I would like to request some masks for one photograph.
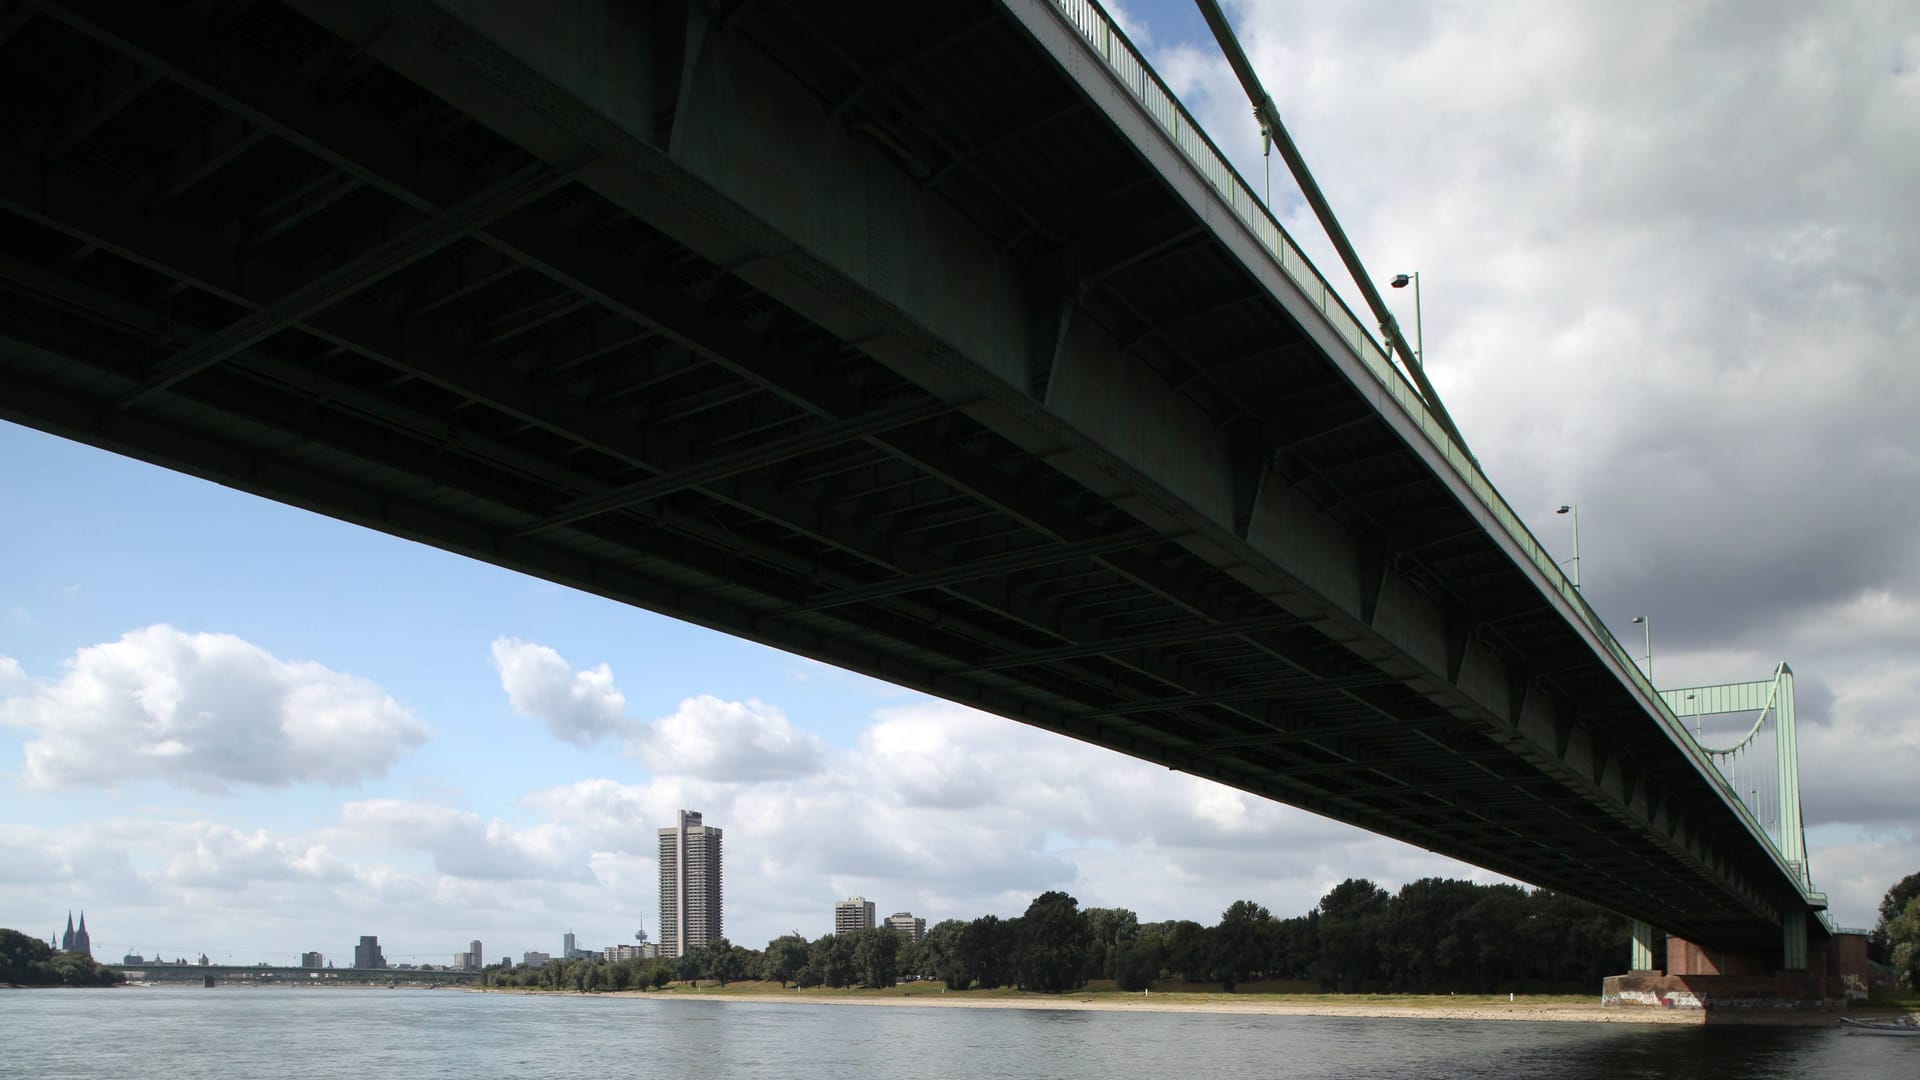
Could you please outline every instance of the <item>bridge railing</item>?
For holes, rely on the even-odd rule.
[[[1075,28],[1155,123],[1163,130],[1330,325],[1390,397],[1417,426],[1484,507],[1489,520],[1505,532],[1561,598],[1613,656],[1626,679],[1638,689],[1644,704],[1695,759],[1703,775],[1717,784],[1728,803],[1748,819],[1751,829],[1773,847],[1771,838],[1747,810],[1745,804],[1701,752],[1700,747],[1631,656],[1562,571],[1558,562],[1489,481],[1465,448],[1452,440],[1415,388],[1297,245],[1096,0],[1051,0],[1066,20]]]

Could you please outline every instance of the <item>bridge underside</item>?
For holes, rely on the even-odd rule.
[[[1059,53],[1044,3],[754,3],[707,7],[609,3],[596,17],[520,22],[523,5],[314,2],[18,5],[0,18],[0,416],[316,511],[757,640],[1235,786],[1600,903],[1717,948],[1772,948],[1792,902],[1773,864],[1587,637],[1481,521],[1405,420],[1332,356],[1341,347],[1296,288],[1251,264],[1188,167],[1143,141],[1091,56]]]

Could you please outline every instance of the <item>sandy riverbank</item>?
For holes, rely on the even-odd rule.
[[[1838,1017],[1828,1013],[1794,1013],[1769,1010],[1749,1012],[1718,1011],[1710,1017],[1700,1010],[1601,1007],[1597,1002],[1505,1000],[1487,998],[1325,997],[1291,1000],[1281,996],[1251,996],[1235,1001],[1231,995],[1173,994],[1155,995],[1085,994],[991,996],[970,994],[902,993],[897,996],[872,992],[838,993],[823,991],[704,991],[679,988],[668,992],[622,991],[602,996],[694,1001],[848,1005],[855,1006],[1193,1013],[1277,1016],[1334,1016],[1453,1020],[1689,1025],[1716,1023],[1805,1026],[1834,1026]]]
[[[1645,1010],[1645,1017],[1594,1005],[1508,1003],[1462,1005],[1440,1004],[1384,1004],[1357,999],[1350,1002],[1291,1002],[1263,998],[1244,1001],[1186,1000],[1180,995],[1102,995],[1097,997],[1051,996],[976,998],[960,995],[881,997],[756,993],[752,994],[704,995],[693,992],[672,996],[685,999],[728,1000],[800,1004],[814,1003],[881,1007],[908,1006],[997,1009],[1039,1009],[1081,1011],[1193,1013],[1283,1016],[1349,1016],[1451,1020],[1500,1020],[1667,1023],[1702,1023],[1701,1013],[1684,1014],[1677,1010]]]

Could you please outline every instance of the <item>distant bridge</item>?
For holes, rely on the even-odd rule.
[[[352,983],[472,983],[483,973],[478,971],[386,968],[315,968],[260,965],[138,964],[102,964],[103,968],[121,973],[131,980],[150,982],[198,982],[210,977],[224,983],[289,983],[306,984],[330,981]]]
[[[472,0],[351,0],[171,4],[74,1],[13,4],[0,21],[0,416],[285,502],[749,638],[1228,784],[1605,905],[1695,942],[1802,969],[1825,900],[1746,806],[1470,457],[1099,9],[1081,0],[580,2],[563,8]]]

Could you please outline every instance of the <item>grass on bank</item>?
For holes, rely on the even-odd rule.
[[[1868,1004],[1875,1009],[1898,1010],[1920,1014],[1920,993],[1902,988],[1875,987],[1871,992]]]

